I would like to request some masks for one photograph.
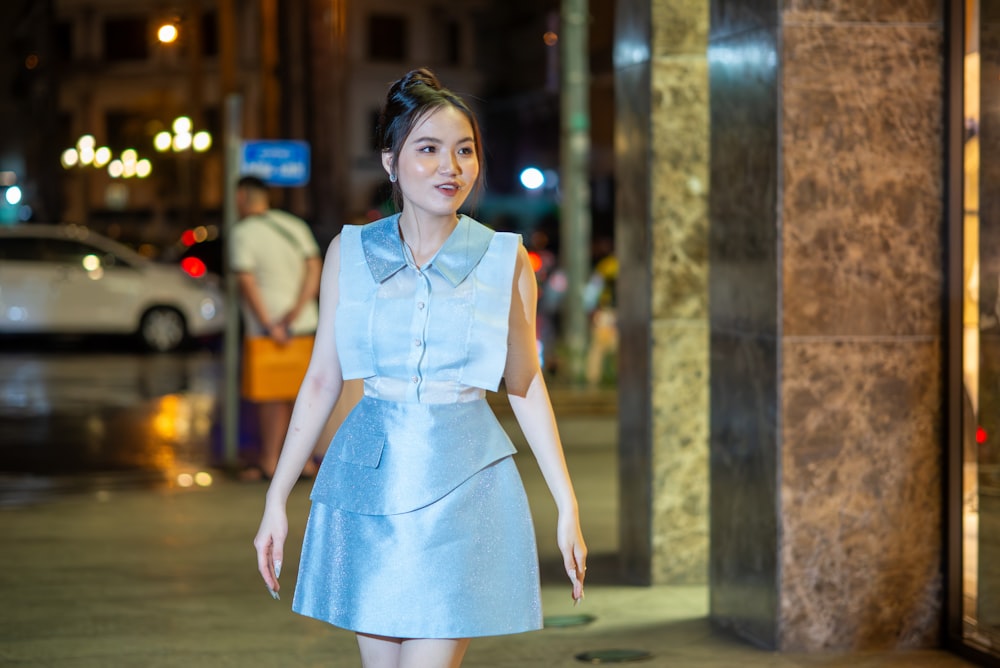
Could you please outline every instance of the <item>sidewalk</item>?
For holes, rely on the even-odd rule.
[[[265,489],[261,483],[238,483],[218,476],[207,488],[104,488],[49,497],[47,502],[0,509],[5,545],[5,568],[0,571],[0,664],[5,666],[82,668],[355,667],[360,665],[353,635],[290,612],[299,544],[308,507],[308,484],[299,484],[289,501],[290,535],[280,603],[272,600],[257,577],[252,544]],[[585,527],[593,554],[585,604],[574,609],[565,582],[542,583],[546,617],[587,613],[595,618],[591,624],[473,641],[465,663],[466,668],[565,667],[585,665],[573,657],[582,652],[615,648],[644,650],[653,656],[639,665],[701,668],[822,666],[951,668],[969,664],[942,652],[877,653],[844,655],[782,655],[761,651],[712,631],[707,621],[707,589],[703,587],[631,587],[605,583],[614,579],[602,575],[603,551],[615,542],[612,520],[594,517]],[[554,556],[552,516],[533,462],[518,455],[535,512],[543,561]],[[608,449],[570,449],[571,467],[589,480],[594,469],[607,466]],[[592,516],[607,503],[607,490],[587,489],[584,502]]]

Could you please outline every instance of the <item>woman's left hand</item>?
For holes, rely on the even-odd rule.
[[[586,571],[587,548],[583,538],[577,512],[566,512],[559,515],[557,530],[557,537],[558,545],[563,557],[564,567],[573,587],[572,596],[575,602],[579,603],[584,597],[584,582]]]

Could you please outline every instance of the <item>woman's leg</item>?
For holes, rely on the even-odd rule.
[[[459,668],[469,644],[469,639],[402,639],[364,634],[358,633],[357,637],[361,655],[363,668]]]
[[[398,668],[400,664],[400,655],[402,643],[401,639],[369,635],[358,633],[357,638],[361,656],[363,668]]]
[[[469,639],[408,639],[403,641],[400,656],[399,668],[459,668],[469,644]]]

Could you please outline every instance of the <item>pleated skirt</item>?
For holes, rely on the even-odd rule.
[[[508,456],[480,470],[439,500],[413,511],[389,515],[360,514],[314,501],[308,518],[292,609],[296,612],[356,632],[400,638],[460,638],[517,633],[542,628],[538,560],[533,526],[524,487],[512,458]]]

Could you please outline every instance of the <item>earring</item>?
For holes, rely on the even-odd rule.
[[[397,177],[394,173],[390,173],[389,178],[390,183],[394,183],[397,181]]]

